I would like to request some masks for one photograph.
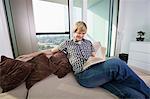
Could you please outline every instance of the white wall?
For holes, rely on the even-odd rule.
[[[150,10],[149,12],[150,8],[150,0],[148,0],[147,5],[148,6],[147,11],[147,25],[148,23],[147,29],[147,33],[145,35],[145,40],[149,42],[150,42]]]
[[[0,56],[3,55],[7,56],[8,57],[13,58],[13,55],[11,46],[9,37],[8,32],[7,24],[5,16],[4,9],[3,5],[2,0],[0,0]]]
[[[149,12],[150,8],[150,0],[149,1],[147,4],[149,5],[147,11],[148,9],[148,16],[150,19],[150,10]],[[150,20],[148,20],[149,26],[150,28]],[[149,30],[149,32],[150,32],[150,31]]]
[[[128,53],[129,49],[129,45],[131,41],[135,41],[136,39],[137,32],[141,30],[145,32],[148,32],[149,30],[149,28],[148,28],[150,24],[150,22],[148,22],[148,21],[150,17],[148,17],[150,14],[148,16],[148,8],[150,8],[149,6],[150,2],[148,5],[149,0],[120,0],[119,17],[118,29],[118,33],[120,33],[119,36],[120,48],[120,52],[124,53]]]
[[[35,31],[33,14],[32,5],[32,0],[10,0],[10,2],[12,13],[13,18],[14,26],[16,37],[17,44],[19,53],[19,55],[25,54],[33,52],[37,50],[36,35]]]

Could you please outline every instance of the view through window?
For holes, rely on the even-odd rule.
[[[33,0],[33,8],[35,24],[36,32],[38,43],[38,49],[40,50],[52,48],[58,45],[62,42],[67,39],[69,39],[69,29],[68,6],[67,0],[63,0],[63,2],[58,1],[60,0],[55,0],[52,2],[44,0]]]
[[[38,43],[39,50],[42,50],[51,48],[55,47],[65,40],[69,38],[69,34],[64,34],[58,35],[60,34],[56,35],[52,35],[46,34],[48,35],[37,35]]]

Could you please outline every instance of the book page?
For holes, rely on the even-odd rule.
[[[106,60],[98,57],[89,57],[89,58],[85,64],[83,65],[83,69],[85,69],[91,66],[92,65],[96,64],[97,63],[104,62]]]

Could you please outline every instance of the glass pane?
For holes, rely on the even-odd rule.
[[[88,31],[88,35],[91,37],[89,38],[93,38],[94,41],[100,41],[102,45],[103,46],[107,47],[108,35],[109,18],[109,1],[111,0],[88,0],[88,2],[87,6],[88,4],[87,8],[88,6],[87,13],[87,19]]]
[[[36,28],[36,32],[62,32],[69,31],[68,10],[67,0],[63,0],[63,2],[53,1],[53,2],[41,0],[33,0],[33,8],[35,23]]]
[[[69,34],[64,34],[56,35],[48,34],[46,35],[37,35],[38,43],[38,49],[40,50],[49,49],[55,47],[65,40],[68,39],[69,39]]]
[[[82,20],[82,7],[83,3],[82,5],[82,0],[74,0],[73,3],[73,24],[75,24],[75,22]]]

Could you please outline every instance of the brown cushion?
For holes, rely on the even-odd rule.
[[[67,57],[65,53],[64,55],[64,53],[60,51],[54,54],[54,55],[49,58],[49,62],[53,63],[51,64],[53,65],[50,65],[54,67],[51,67],[51,69],[53,72],[53,74],[57,75],[59,79],[60,78],[61,78],[65,76],[70,72],[72,71],[71,66]]]
[[[48,76],[52,73],[49,67],[49,61],[45,54],[43,53],[41,54],[40,54],[37,56],[28,61],[29,62],[34,63],[35,64],[35,68],[34,69],[27,79],[26,80],[26,88],[29,89],[36,83],[42,80]]]
[[[17,87],[22,84],[29,75],[33,69],[34,67],[34,65],[30,63],[26,62],[24,62],[17,60],[5,57],[6,56],[1,56],[0,69],[0,85],[3,90],[3,92],[6,92],[11,90]]]

